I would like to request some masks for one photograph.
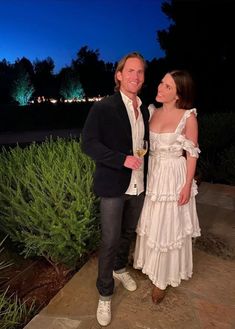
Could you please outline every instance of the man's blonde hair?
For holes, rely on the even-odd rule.
[[[136,52],[132,52],[124,56],[118,63],[115,71],[114,78],[115,82],[115,86],[114,90],[117,91],[121,90],[120,89],[120,82],[117,78],[117,74],[118,72],[122,72],[123,69],[127,60],[130,58],[138,58],[141,62],[142,60],[143,66],[144,64],[144,69],[146,69],[146,62],[144,58],[140,53]]]

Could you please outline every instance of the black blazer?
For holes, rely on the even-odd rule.
[[[96,168],[94,176],[94,191],[98,196],[109,197],[117,197],[123,195],[129,186],[132,170],[123,166],[124,162],[127,155],[133,155],[131,127],[127,111],[122,99],[120,92],[103,99],[92,106],[84,126],[82,133],[82,150],[96,162]],[[146,106],[142,105],[141,110],[145,127],[145,139],[149,140],[149,112]],[[147,156],[145,156],[145,182],[146,184],[147,162]]]

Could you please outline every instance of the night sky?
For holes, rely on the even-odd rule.
[[[164,56],[156,39],[158,30],[169,27],[170,22],[161,11],[161,0],[82,0],[1,0],[0,5],[0,60],[5,59],[13,64],[17,58],[27,57],[32,62],[37,59],[42,60],[50,56],[55,62],[55,74],[63,67],[70,65],[80,48],[86,45],[92,50],[99,50],[101,59],[107,62],[115,62],[128,52],[138,51],[148,60]]]

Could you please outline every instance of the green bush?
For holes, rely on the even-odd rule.
[[[221,155],[220,159],[221,163],[221,167],[223,170],[225,180],[230,182],[233,185],[235,185],[235,145],[232,145],[224,151]]]
[[[227,174],[227,166],[225,166],[225,157],[227,163],[230,156],[234,160],[234,148],[232,148],[235,138],[235,113],[229,112],[231,113],[216,113],[203,115],[198,117],[199,125],[199,145],[201,152],[198,163],[197,169],[202,179],[202,180],[214,183],[218,183],[233,184],[234,180],[232,181],[231,177],[235,175],[234,167],[229,165],[232,176]]]
[[[63,263],[71,267],[75,266],[79,258],[95,248],[100,234],[99,225],[97,218],[97,200],[92,191],[92,177],[94,169],[94,163],[81,150],[80,143],[74,140],[64,140],[59,138],[55,141],[48,140],[40,145],[34,143],[22,150],[18,145],[15,149],[3,150],[0,156],[0,229],[19,245],[25,257],[34,256],[43,256],[49,261],[55,263]]]

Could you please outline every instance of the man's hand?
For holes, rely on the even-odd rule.
[[[143,161],[142,159],[135,156],[127,156],[124,163],[124,166],[130,169],[134,170],[138,170],[140,167]]]

